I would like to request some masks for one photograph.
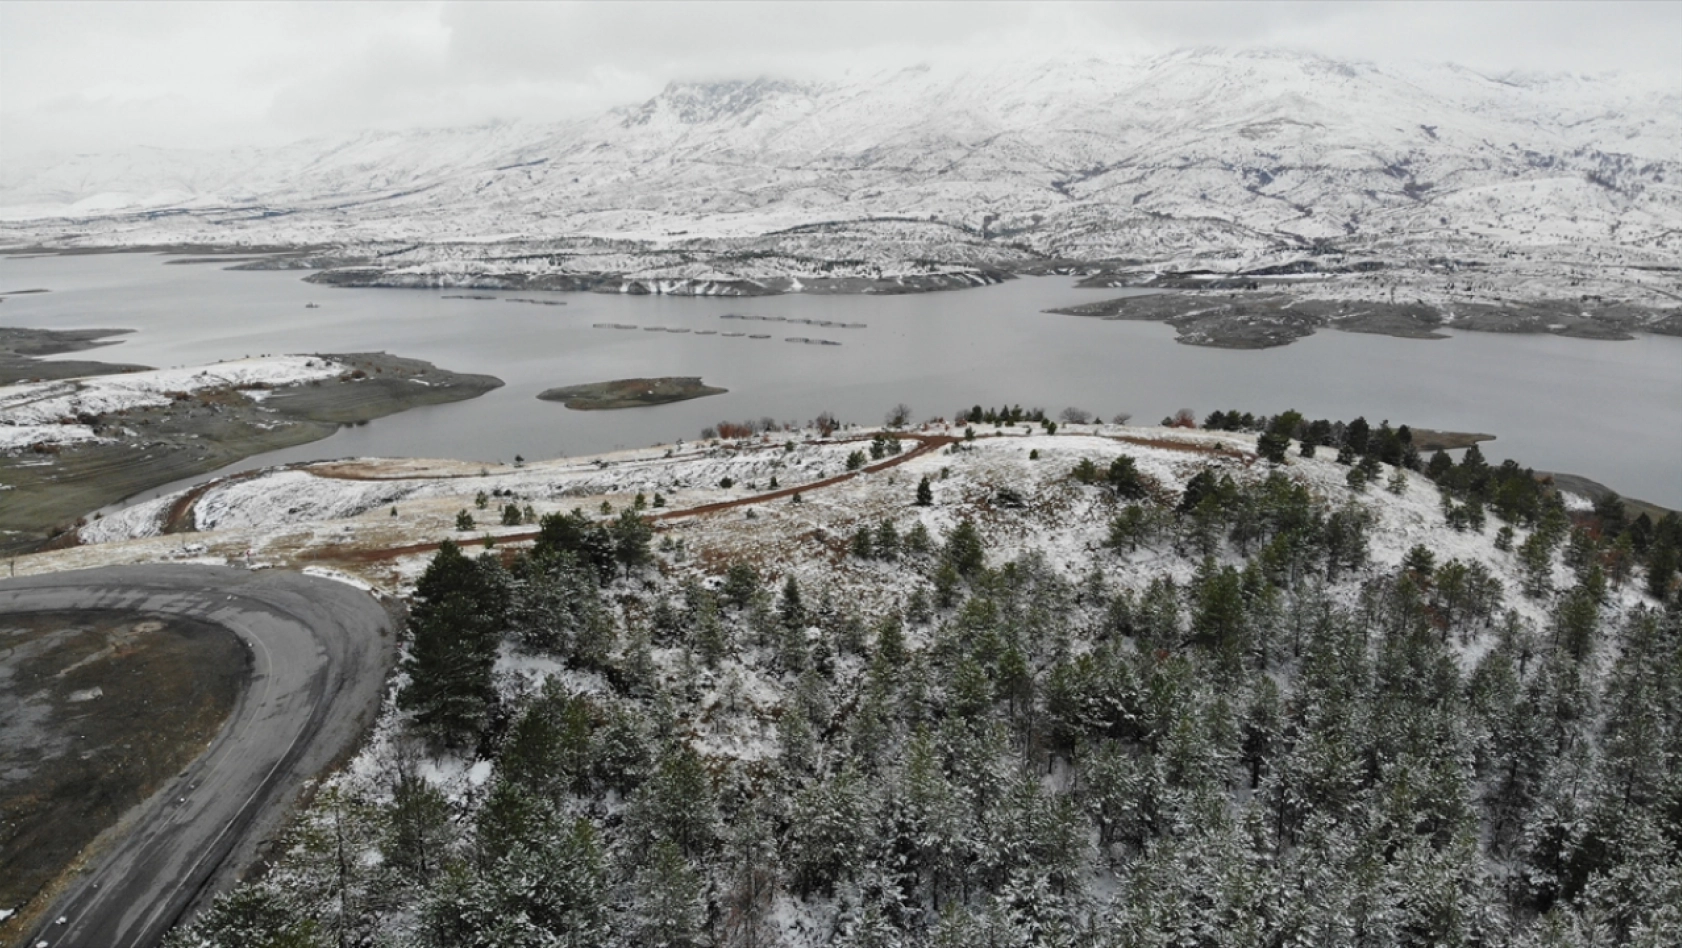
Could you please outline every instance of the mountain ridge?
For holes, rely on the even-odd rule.
[[[435,268],[461,260],[597,253],[605,240],[657,256],[620,272],[686,279],[720,270],[740,279],[867,273],[857,262],[887,273],[1133,260],[1171,269],[1205,264],[1234,272],[1326,252],[1381,257],[1410,273],[1441,257],[1498,261],[1515,257],[1598,270],[1676,264],[1682,254],[1682,96],[1611,76],[1491,76],[1461,67],[1392,67],[1278,50],[1196,49],[1140,60],[1073,59],[878,70],[820,82],[765,78],[671,83],[656,97],[582,121],[382,132],[209,154],[145,153],[136,161],[84,156],[38,170],[12,168],[0,178],[0,240],[15,245],[73,246],[177,243],[339,245],[365,257],[373,245],[419,243],[402,263]],[[1666,299],[1619,275],[1584,292],[1658,306]],[[1543,296],[1583,286],[1562,277]],[[802,228],[831,227],[821,241]]]

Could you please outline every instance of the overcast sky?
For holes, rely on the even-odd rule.
[[[1489,71],[1626,72],[1682,88],[1682,3],[1212,3],[520,3],[38,3],[0,2],[0,157],[38,151],[105,151],[136,145],[205,146],[267,144],[358,129],[580,117],[648,98],[673,79],[746,78],[765,75],[820,79],[851,67],[905,65],[920,61],[1061,53],[1150,54],[1187,46],[1283,46],[1376,61],[1450,61]]]

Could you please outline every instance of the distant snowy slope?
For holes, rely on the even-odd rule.
[[[829,83],[757,81],[674,84],[646,103],[569,125],[503,124],[307,141],[272,149],[91,155],[0,170],[0,210],[13,232],[46,234],[70,217],[113,240],[317,241],[527,239],[585,235],[650,240],[753,237],[813,223],[891,218],[931,219],[1038,254],[1084,258],[1197,254],[1244,258],[1316,242],[1459,240],[1504,246],[1578,244],[1673,257],[1682,245],[1682,94],[1645,91],[1612,77],[1491,77],[1453,66],[1393,68],[1287,52],[1194,50],[1142,61],[1043,61],[967,69],[922,67],[854,75]]]

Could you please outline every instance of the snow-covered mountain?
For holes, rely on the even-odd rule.
[[[1614,77],[1493,77],[1457,67],[1390,67],[1289,52],[1192,50],[1146,60],[1075,60],[875,72],[822,83],[755,81],[674,84],[648,102],[569,125],[505,124],[306,141],[271,149],[90,155],[0,170],[0,199],[8,240],[237,243],[510,242],[604,238],[677,249],[705,243],[836,261],[887,242],[894,257],[967,265],[1006,265],[1032,258],[1256,261],[1320,245],[1406,255],[1564,248],[1573,256],[1674,263],[1682,242],[1682,92],[1647,90]]]

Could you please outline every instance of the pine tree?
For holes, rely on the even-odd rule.
[[[804,629],[808,620],[808,614],[803,602],[802,590],[795,576],[790,573],[785,581],[778,604],[778,615],[783,626],[790,629]]]
[[[586,791],[589,785],[591,766],[591,739],[593,728],[589,707],[584,699],[566,694],[557,688],[546,687],[541,697],[530,705],[510,730],[498,759],[498,774],[502,779],[518,785],[540,798],[559,804],[568,793]]]
[[[1123,455],[1114,459],[1107,470],[1106,481],[1118,497],[1125,500],[1136,500],[1144,498],[1147,493],[1146,484],[1138,470],[1134,458]]]
[[[1270,431],[1262,434],[1257,441],[1257,456],[1274,464],[1282,464],[1286,462],[1289,446],[1289,436]]]
[[[905,534],[902,545],[906,553],[920,556],[929,553],[933,545],[932,538],[927,528],[918,520]]]
[[[1407,492],[1408,482],[1404,467],[1397,467],[1393,471],[1386,484],[1386,489],[1391,495],[1402,496]]]
[[[626,508],[617,518],[610,529],[613,547],[613,557],[625,574],[629,575],[648,563],[652,558],[649,547],[653,534],[653,527],[633,508]]]
[[[916,506],[931,506],[933,502],[932,486],[927,475],[924,475],[919,482],[916,491]]]
[[[575,819],[571,829],[537,853],[529,868],[522,872],[518,866],[511,866],[505,878],[521,887],[520,892],[528,896],[515,905],[561,948],[593,948],[606,942],[610,931],[606,909],[609,891],[603,851],[594,826],[587,818]]]
[[[595,573],[598,583],[605,584],[613,578],[620,560],[615,536],[607,527],[594,523],[578,508],[567,514],[552,513],[540,518],[539,534],[532,550],[532,557],[538,558],[548,555],[569,554],[582,564],[587,564]]]
[[[1347,486],[1356,493],[1364,493],[1369,482],[1369,478],[1366,471],[1361,466],[1357,465],[1351,467],[1346,476]]]
[[[827,779],[820,779],[798,794],[793,803],[791,835],[788,851],[792,885],[803,894],[831,893],[844,876],[859,867],[870,840],[872,805],[863,779],[849,767]]]
[[[979,532],[970,518],[963,518],[947,538],[942,553],[943,562],[950,565],[959,576],[969,578],[977,575],[985,569],[985,549]]]
[[[1370,424],[1362,417],[1358,417],[1346,426],[1344,437],[1344,444],[1356,455],[1368,454],[1370,434]]]
[[[1205,559],[1191,587],[1194,605],[1191,630],[1195,641],[1211,652],[1220,668],[1229,675],[1235,675],[1239,670],[1249,645],[1242,589],[1239,574],[1232,566],[1217,567],[1212,559]]]
[[[768,821],[762,817],[757,804],[749,804],[735,823],[725,853],[725,871],[718,917],[719,943],[730,948],[771,948],[775,943],[776,930],[771,918],[776,895],[780,887],[777,846]]]
[[[514,841],[494,854],[494,859],[482,872],[477,890],[469,896],[477,905],[461,917],[475,921],[476,938],[467,939],[458,931],[456,944],[496,946],[552,945],[558,948],[584,948],[602,944],[610,933],[604,904],[608,891],[603,856],[593,825],[585,818],[567,824],[545,817],[541,834],[529,839]]]
[[[695,648],[702,661],[709,667],[715,667],[731,653],[734,646],[730,629],[725,623],[720,613],[716,597],[708,593],[700,598],[695,617]]]
[[[1678,564],[1682,557],[1676,546],[1668,542],[1654,544],[1648,558],[1646,584],[1648,594],[1663,603],[1670,597],[1670,590],[1678,570]]]
[[[1218,495],[1218,485],[1216,477],[1211,469],[1206,468],[1196,473],[1188,480],[1187,485],[1176,508],[1177,512],[1183,515],[1191,512],[1199,507],[1207,496]]]
[[[1131,552],[1136,551],[1141,543],[1147,541],[1153,531],[1149,515],[1140,504],[1130,504],[1111,520],[1106,545],[1119,553],[1124,551]]]
[[[1539,599],[1552,591],[1553,556],[1546,534],[1539,530],[1532,532],[1518,548],[1517,554],[1526,596]]]
[[[279,892],[256,885],[242,885],[219,895],[192,925],[190,934],[185,937],[172,937],[165,943],[174,946],[214,946],[224,948],[315,948],[323,944],[320,927],[294,900]]]
[[[639,789],[630,806],[631,837],[640,847],[664,840],[675,844],[683,855],[700,858],[715,842],[718,820],[716,797],[711,778],[698,754],[683,740],[673,740],[661,753],[651,776]]]
[[[631,920],[635,944],[649,948],[700,948],[706,943],[704,927],[706,912],[703,878],[684,856],[681,848],[669,840],[659,840],[652,847],[636,876]]]
[[[443,793],[413,771],[407,768],[399,772],[393,791],[393,799],[388,815],[388,831],[380,849],[387,863],[412,882],[425,884],[443,867],[449,848],[456,834],[452,825],[449,802]]]
[[[525,558],[517,564],[508,615],[509,629],[526,649],[570,659],[587,668],[604,667],[616,633],[600,591],[594,571],[581,566],[572,555],[545,552]]]
[[[485,721],[492,700],[491,673],[506,606],[506,594],[482,564],[467,559],[453,543],[444,542],[418,583],[410,618],[411,644],[403,666],[410,680],[398,697],[400,707],[413,713],[417,725],[433,739],[447,746],[458,746],[476,734]]]
[[[897,560],[902,542],[893,521],[884,519],[878,525],[873,540],[874,551],[877,558],[888,561]]]
[[[1435,569],[1436,557],[1429,549],[1422,545],[1415,544],[1404,557],[1401,566],[1402,572],[1413,576],[1417,584],[1423,586],[1429,584]]]
[[[721,588],[721,594],[725,602],[739,610],[747,608],[759,586],[759,578],[751,565],[741,561],[736,561],[731,564],[727,571],[724,584]]]

